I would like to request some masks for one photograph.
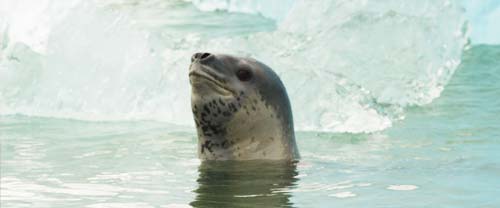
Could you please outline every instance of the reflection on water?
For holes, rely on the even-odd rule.
[[[224,161],[205,161],[199,166],[198,187],[195,191],[196,195],[195,200],[189,204],[194,207],[292,207],[292,202],[290,201],[291,193],[278,191],[296,186],[298,180],[296,166],[296,162],[280,161],[240,161],[236,162]]]

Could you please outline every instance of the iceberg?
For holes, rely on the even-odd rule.
[[[156,0],[142,1],[129,0],[83,1],[77,0],[67,1],[45,0],[24,8],[21,1],[0,1],[0,41],[0,114],[18,114],[90,120],[156,120],[182,125],[193,125],[189,104],[190,92],[187,70],[191,54],[200,51],[222,52],[254,57],[274,68],[286,84],[294,113],[296,128],[300,130],[328,131],[357,133],[379,131],[391,126],[394,121],[404,118],[404,107],[424,105],[438,97],[460,62],[461,54],[468,43],[469,28],[463,10],[458,1],[428,0],[413,2],[391,1],[379,2],[360,0],[277,1],[273,3],[262,1],[183,1],[179,0],[165,1]]]

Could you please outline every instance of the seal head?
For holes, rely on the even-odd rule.
[[[198,135],[198,154],[201,159],[208,160],[252,160],[257,159],[290,160],[298,159],[299,155],[295,141],[293,121],[290,103],[284,85],[272,69],[256,60],[249,58],[244,58],[221,54],[197,53],[192,56],[189,76],[192,89],[191,104]]]

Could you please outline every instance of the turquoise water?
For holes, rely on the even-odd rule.
[[[500,207],[500,118],[500,45],[475,45],[477,33],[468,40],[469,29],[462,10],[455,1],[420,1],[416,3],[345,1],[297,1],[294,5],[262,7],[263,1],[248,1],[256,4],[215,5],[215,1],[120,1],[43,1],[26,5],[21,1],[0,1],[0,207],[126,207],[482,207]],[[273,67],[283,79],[289,93],[295,118],[297,142],[302,158],[296,163],[264,161],[230,162],[202,162],[196,157],[197,140],[189,106],[189,87],[187,76],[190,55],[200,49],[254,56]],[[291,0],[282,0],[282,4],[291,4]],[[496,36],[488,34],[488,40]]]

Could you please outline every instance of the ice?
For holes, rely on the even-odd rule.
[[[467,42],[468,28],[460,5],[457,1],[433,0],[413,2],[391,1],[379,2],[356,0],[281,1],[266,5],[264,1],[207,1],[193,0],[193,4],[181,0],[163,1],[156,0],[142,1],[124,0],[90,1],[41,1],[28,7],[10,0],[0,2],[0,41],[0,113],[70,118],[89,120],[121,120],[134,119],[157,120],[183,125],[193,125],[189,104],[190,90],[187,74],[190,54],[200,51],[220,52],[254,57],[275,69],[286,85],[292,104],[297,130],[349,132],[374,132],[390,127],[394,121],[403,118],[405,106],[426,104],[438,97],[459,63],[462,51]]]
[[[500,1],[496,0],[485,0],[481,1],[467,0],[462,0],[461,2],[466,11],[466,15],[471,25],[471,39],[474,44],[500,44]]]
[[[396,1],[388,1],[383,4],[363,0],[358,1],[297,1],[276,32],[256,34],[242,40],[233,39],[220,50],[237,52],[244,47],[246,52],[271,65],[280,74],[288,88],[295,112],[299,129],[350,132],[367,132],[381,130],[391,126],[392,121],[402,117],[401,108],[410,105],[423,105],[429,103],[438,96],[460,62],[461,53],[467,42],[468,28],[460,7],[456,2],[444,1],[421,1],[412,3]],[[240,46],[237,50],[232,49],[233,44]],[[214,45],[223,46],[222,42]]]
[[[266,17],[279,21],[283,20],[285,18],[295,2],[295,0],[275,0],[271,1],[265,0],[207,0],[192,0],[193,4],[198,8],[203,11],[217,11],[238,12],[252,14],[259,14]]]

